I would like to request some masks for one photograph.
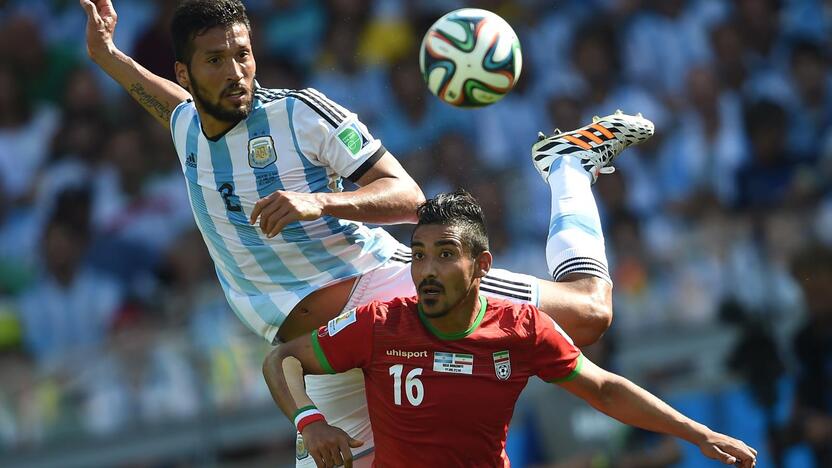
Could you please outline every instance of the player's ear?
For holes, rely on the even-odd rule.
[[[177,61],[175,64],[175,75],[178,83],[184,88],[190,90],[190,85],[188,72],[187,67],[184,63]]]
[[[485,276],[490,270],[492,265],[493,259],[492,255],[489,251],[485,251],[477,256],[475,263],[476,267],[475,274],[475,278],[481,278]]]

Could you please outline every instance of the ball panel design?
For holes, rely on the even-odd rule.
[[[431,92],[447,103],[461,107],[479,107],[496,102],[510,91],[519,78],[522,62],[519,42],[515,33],[503,19],[493,13],[479,9],[462,9],[447,14],[438,20],[428,31],[423,39],[419,59],[423,77]]]

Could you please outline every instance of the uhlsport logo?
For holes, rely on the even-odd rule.
[[[266,167],[276,161],[276,153],[273,140],[271,136],[268,135],[264,136],[256,137],[249,140],[249,163],[252,168],[257,169],[261,169]]]
[[[393,349],[388,349],[385,353],[389,356],[402,357],[406,359],[423,357],[426,358],[428,357],[428,351],[408,351]]]
[[[511,367],[509,351],[505,350],[503,351],[493,353],[493,357],[495,372],[496,376],[501,380],[506,380],[510,377],[511,373]]]

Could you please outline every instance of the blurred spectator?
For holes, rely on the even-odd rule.
[[[0,197],[9,201],[0,205],[0,294],[16,294],[29,285],[33,278],[36,266],[35,255],[37,249],[41,226],[37,214],[24,205],[15,203],[5,193],[4,188],[0,182]]]
[[[132,53],[133,58],[150,71],[171,81],[176,82],[174,71],[175,58],[170,35],[170,25],[177,2],[156,1],[156,15],[154,19],[138,37]]]
[[[15,73],[24,79],[21,84],[25,99],[33,103],[47,102],[56,103],[63,94],[69,73],[79,65],[80,51],[60,41],[46,42],[43,32],[49,29],[43,27],[43,17],[39,16],[18,15],[7,19],[0,29],[0,58],[13,66]],[[25,40],[25,47],[21,47],[21,40]]]
[[[0,178],[6,194],[12,201],[25,196],[32,189],[35,175],[41,164],[47,159],[50,142],[59,125],[59,116],[54,108],[41,105],[37,106],[25,97],[23,87],[25,82],[24,77],[9,64],[0,61]]]
[[[718,79],[720,86],[723,90],[741,91],[748,75],[747,64],[743,57],[743,40],[739,26],[735,20],[729,19],[713,27],[710,36]]]
[[[676,101],[683,96],[681,92],[690,69],[703,63],[709,59],[710,52],[707,39],[707,29],[714,13],[696,8],[700,3],[681,0],[644,1],[644,3],[653,7],[636,14],[624,31],[624,63],[628,79],[650,88],[672,107],[676,107]]]
[[[213,265],[199,233],[196,229],[192,229],[179,236],[166,252],[160,269],[161,281],[166,287],[159,292],[158,303],[159,311],[167,323],[184,324],[192,320],[192,316],[200,313],[203,308],[216,307],[217,303],[224,306],[225,300],[222,290],[217,283]],[[205,342],[209,342],[215,337],[209,337]]]
[[[824,132],[832,126],[832,79],[829,75],[829,55],[818,42],[801,41],[792,46],[790,66],[793,86],[793,97],[789,100],[788,115],[789,120],[788,131],[788,144],[796,159],[814,161],[818,158]]]
[[[746,160],[745,137],[743,123],[742,105],[737,95],[731,92],[721,92],[714,71],[705,67],[693,67],[686,76],[687,99],[680,107],[679,127],[664,143],[660,156],[661,171],[654,183],[661,186],[663,198],[670,208],[685,213],[690,213],[707,205],[717,203],[723,206],[731,206],[736,196],[736,173]]]
[[[748,98],[755,100],[763,99],[774,100],[782,106],[788,105],[789,93],[788,77],[785,72],[788,58],[788,48],[784,37],[779,27],[779,15],[783,2],[776,0],[740,0],[735,2],[736,10],[737,26],[743,38],[744,49],[743,58],[749,68],[750,74],[744,87]]]
[[[41,365],[54,364],[57,359],[98,349],[104,344],[113,323],[116,319],[121,300],[121,290],[118,284],[110,278],[88,268],[82,261],[88,249],[90,240],[86,215],[83,194],[65,194],[61,202],[57,204],[57,213],[47,225],[42,239],[43,251],[43,264],[37,283],[23,293],[19,301],[20,317],[24,327],[24,341],[27,349]]]
[[[157,175],[152,173],[154,161],[146,149],[148,140],[136,126],[115,128],[108,136],[102,149],[104,161],[94,180],[92,221],[97,234],[96,243],[97,247],[92,258],[94,264],[114,274],[134,287],[136,281],[145,281],[157,266],[162,253],[192,221],[184,188],[177,177],[173,183],[175,175],[169,172]]]
[[[807,248],[794,260],[794,272],[802,288],[809,316],[805,324],[794,337],[793,348],[799,363],[797,389],[790,419],[776,447],[776,454],[780,455],[790,444],[805,443],[811,447],[817,467],[832,466],[832,371],[832,288],[832,251],[828,247],[812,246]]]
[[[786,113],[782,107],[770,101],[760,101],[747,106],[744,112],[750,158],[737,174],[737,204],[742,208],[759,210],[782,203],[794,192],[795,158],[791,156],[791,148],[787,145],[785,137],[787,128]]]

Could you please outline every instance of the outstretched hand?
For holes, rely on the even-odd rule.
[[[309,424],[305,427],[302,434],[305,446],[319,468],[329,468],[339,466],[352,468],[352,455],[351,448],[357,448],[363,446],[363,441],[351,438],[346,432],[339,428],[331,426],[322,421]]]
[[[719,433],[711,432],[705,440],[699,444],[699,448],[705,456],[719,461],[725,464],[738,466],[742,468],[752,468],[756,466],[756,461],[757,451],[741,441]]]
[[[80,0],[80,4],[84,9],[87,15],[86,37],[88,54],[93,57],[108,50],[113,44],[113,36],[117,21],[117,14],[112,4],[111,0]]]

